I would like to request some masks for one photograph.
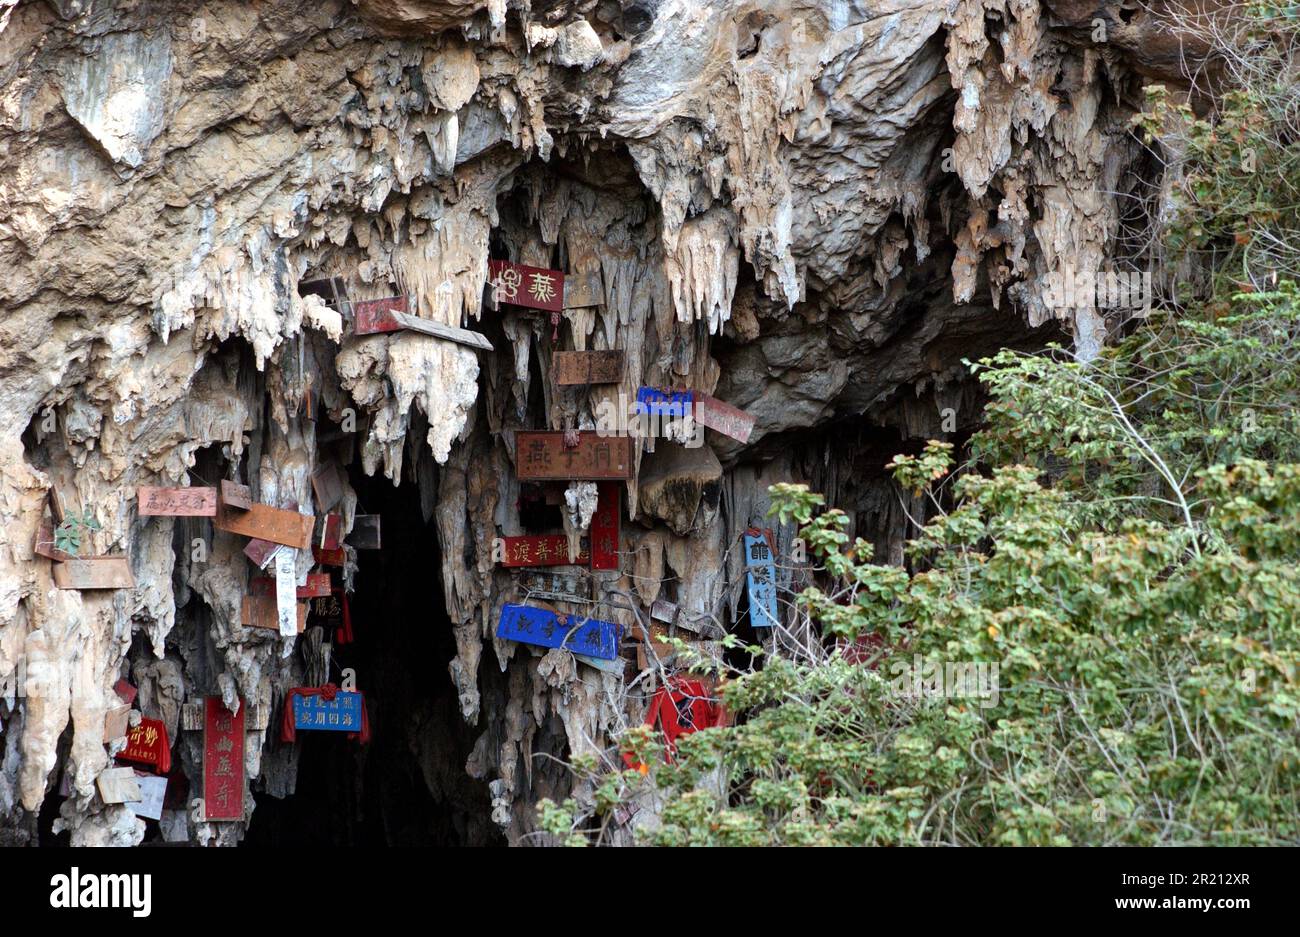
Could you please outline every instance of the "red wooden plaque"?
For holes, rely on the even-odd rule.
[[[632,477],[632,450],[630,437],[602,437],[593,431],[581,431],[577,447],[569,448],[564,445],[564,431],[518,431],[516,435],[516,454],[517,476],[520,480],[627,479]]]
[[[358,301],[352,303],[355,334],[362,335],[398,331],[404,327],[392,313],[408,313],[408,304],[406,296],[397,296],[378,300]]]
[[[294,510],[278,509],[265,504],[253,503],[248,510],[240,510],[224,506],[216,513],[215,525],[218,529],[253,538],[302,549],[309,547],[315,522],[314,516],[301,514]]]
[[[318,547],[313,547],[313,556],[315,560],[319,565],[340,567],[344,566],[346,558],[344,549],[341,546],[335,549],[325,549]]]
[[[322,519],[320,533],[315,546],[324,552],[337,551],[342,545],[342,516],[338,514],[327,514]]]
[[[175,516],[188,517],[215,516],[217,507],[217,493],[215,488],[199,487],[189,487],[169,488],[146,486],[138,486],[137,491],[138,507],[140,516]]]
[[[576,559],[570,561],[568,549],[568,537],[562,534],[550,535],[517,536],[504,538],[504,558],[501,565],[507,567],[533,567],[577,564],[583,565],[589,562],[589,550],[584,542]]]
[[[205,701],[203,770],[204,776],[204,811],[206,820],[239,820],[243,817],[245,720],[246,706],[241,704],[238,714],[231,713],[219,697],[208,697]]]
[[[591,554],[591,568],[597,570],[613,570],[618,569],[620,485],[615,482],[601,482],[598,487],[598,502],[596,511],[592,518],[590,530]]]
[[[506,303],[557,312],[563,311],[564,293],[564,272],[512,263],[501,260],[489,260],[489,284],[494,299],[499,303]]]
[[[125,761],[154,766],[161,775],[170,772],[171,762],[170,745],[165,726],[161,720],[146,718],[142,718],[140,723],[126,733],[127,747],[116,757]]]

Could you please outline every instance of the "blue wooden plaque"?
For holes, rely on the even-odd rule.
[[[642,386],[637,390],[637,412],[651,415],[683,417],[691,410],[694,397],[693,391],[688,390],[674,391],[666,391],[651,387]]]
[[[333,700],[326,700],[320,694],[312,695],[294,694],[292,698],[295,730],[360,732],[362,727],[361,694],[356,692],[339,691]]]
[[[508,604],[503,606],[496,637],[550,648],[563,647],[575,653],[612,661],[617,657],[620,628],[616,623],[587,618],[583,616],[565,615],[548,610],[524,605]]]
[[[747,572],[747,582],[750,620],[753,627],[771,627],[779,623],[775,578],[775,567],[771,549],[767,540],[762,534],[754,535],[747,533],[744,537]]]

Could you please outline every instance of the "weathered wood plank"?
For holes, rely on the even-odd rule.
[[[277,509],[260,503],[254,503],[245,511],[221,506],[216,515],[215,526],[219,529],[251,538],[265,540],[299,549],[310,548],[315,516],[300,514],[294,510]]]
[[[627,437],[602,437],[593,431],[583,431],[579,434],[577,447],[567,448],[564,444],[564,433],[560,431],[518,431],[516,435],[516,461],[517,477],[522,480],[578,480],[627,479],[632,477],[632,458],[631,439]]]
[[[354,328],[355,335],[367,335],[406,330],[413,331],[466,346],[486,351],[492,351],[493,347],[488,339],[479,333],[409,314],[407,296],[357,302],[352,305],[355,315]]]
[[[118,804],[141,800],[141,794],[133,768],[128,767],[107,768],[99,774],[96,781],[101,798],[105,804]]]
[[[249,487],[230,480],[221,480],[220,487],[221,504],[233,508],[247,510],[252,506],[252,495]]]
[[[279,621],[275,596],[248,595],[244,597],[241,606],[241,625],[279,632]],[[300,601],[297,605],[297,634],[305,632],[308,603]]]
[[[621,382],[625,371],[625,354],[623,350],[602,350],[598,351],[556,351],[552,357],[556,383],[564,386]]]
[[[72,559],[54,564],[52,570],[54,582],[59,589],[91,590],[133,588],[135,582],[126,556],[99,556]]]
[[[346,537],[346,543],[356,549],[377,550],[381,548],[381,515],[354,515],[352,531]]]
[[[217,508],[217,492],[215,488],[201,487],[171,487],[137,486],[138,509],[140,516],[207,517],[215,516]]]
[[[748,440],[756,421],[754,417],[731,405],[705,394],[696,394],[694,414],[697,423],[744,443]]]
[[[306,585],[296,587],[296,597],[302,599],[327,596],[331,594],[331,582],[329,573],[308,573]],[[275,596],[275,579],[271,577],[255,577],[250,584],[252,595],[257,596]]]
[[[54,560],[63,561],[75,559],[75,555],[55,548],[54,525],[47,521],[42,521],[38,529],[33,548],[34,553]]]
[[[337,464],[333,462],[328,462],[323,465],[319,466],[312,476],[311,482],[316,501],[316,508],[319,513],[328,513],[344,496],[344,483]]]

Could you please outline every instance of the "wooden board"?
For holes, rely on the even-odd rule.
[[[586,603],[591,602],[593,592],[591,574],[583,569],[571,567],[565,570],[547,571],[524,571],[516,574],[518,587],[525,595],[526,600],[533,599]]]
[[[274,557],[283,546],[266,540],[252,539],[245,547],[243,553],[260,569],[266,569]]]
[[[362,695],[358,692],[338,691],[333,700],[326,700],[319,694],[292,693],[292,710],[295,730],[354,732],[360,732],[362,727]]]
[[[678,609],[676,605],[663,599],[658,599],[652,605],[650,612],[653,619],[670,625],[674,623],[678,614]]]
[[[617,655],[620,628],[618,624],[580,616],[564,615],[548,609],[524,605],[506,604],[502,609],[496,634],[499,638],[551,648],[563,647],[573,652],[612,661]]]
[[[63,561],[75,559],[75,555],[67,553],[54,547],[54,525],[47,521],[42,521],[38,529],[33,548],[35,554],[55,560]]]
[[[296,587],[296,598],[301,599],[329,596],[332,588],[329,573],[308,573],[306,585]],[[268,596],[273,597],[275,593],[275,580],[271,577],[255,577],[251,583],[251,593],[255,596]]]
[[[145,717],[126,734],[127,740],[127,747],[116,756],[120,760],[153,766],[159,773],[164,774],[169,770],[171,761],[170,744],[164,723],[160,720]]]
[[[564,446],[564,433],[560,431],[517,431],[516,436],[516,459],[517,477],[522,480],[573,480],[630,479],[633,469],[631,439],[627,437],[602,437],[593,431],[581,431],[578,446],[570,449]]]
[[[537,535],[504,537],[504,558],[500,564],[505,567],[534,567],[568,565],[572,564],[585,565],[590,561],[590,553],[585,538],[576,557],[570,558],[568,537],[563,534]]]
[[[106,769],[99,774],[96,781],[102,799],[105,804],[118,804],[141,800],[141,794],[133,769],[129,767],[116,767]]]
[[[127,558],[123,556],[102,556],[72,559],[55,563],[52,572],[56,586],[62,589],[97,590],[133,588],[135,583]]]
[[[138,512],[140,516],[208,517],[215,516],[217,506],[217,492],[215,488],[201,487],[181,487],[171,488],[147,486],[138,486],[137,491]]]
[[[340,567],[344,566],[346,559],[345,550],[341,547],[334,549],[325,549],[317,547],[313,547],[313,557],[318,565]]]
[[[561,313],[564,305],[565,277],[563,272],[525,265],[502,260],[488,260],[488,281],[490,294],[496,303],[505,303]]]
[[[337,551],[342,545],[342,516],[338,514],[326,514],[318,520],[318,532],[315,537],[313,548],[323,551]]]
[[[241,606],[241,625],[279,632],[279,623],[275,596],[250,595],[244,597]],[[297,633],[301,634],[305,631],[308,604],[303,601],[297,603]]]
[[[353,306],[355,316],[354,331],[358,336],[409,330],[484,351],[492,351],[493,347],[488,339],[480,333],[426,319],[408,313],[408,299],[404,296],[378,300],[355,302]]]
[[[220,484],[220,494],[221,504],[228,507],[246,510],[252,507],[252,495],[249,487],[230,480],[223,480]]]
[[[329,511],[344,497],[344,484],[342,476],[336,463],[329,462],[317,468],[316,472],[312,474],[311,482],[316,501],[316,509],[318,513],[325,513]]]
[[[621,382],[625,371],[625,354],[623,350],[605,350],[601,351],[556,351],[553,356],[553,365],[556,383],[563,386],[610,383]]]
[[[697,423],[744,443],[747,442],[755,424],[754,417],[731,405],[704,394],[696,394],[695,405],[695,419]]]
[[[132,708],[129,703],[108,709],[105,716],[104,741],[106,743],[126,735],[128,731],[130,714]]]
[[[603,305],[605,301],[602,274],[598,268],[587,273],[566,273],[564,281],[564,309],[568,309]]]
[[[269,725],[270,708],[250,703],[244,702],[241,708],[241,712],[245,713],[245,730],[250,731],[258,731],[265,730]],[[205,702],[184,703],[181,708],[181,729],[185,731],[201,731],[204,727],[204,718]]]
[[[204,819],[209,820],[239,820],[243,819],[245,722],[245,707],[241,705],[238,713],[231,713],[220,697],[209,697],[205,700],[203,764],[204,786]]]
[[[764,532],[751,529],[744,536],[750,625],[756,628],[766,628],[779,624],[779,611],[777,602],[773,553],[769,538]]]
[[[249,509],[243,511],[222,505],[216,514],[215,525],[218,529],[252,538],[265,540],[299,549],[310,548],[315,516],[299,514],[296,510],[285,510],[254,502]]]

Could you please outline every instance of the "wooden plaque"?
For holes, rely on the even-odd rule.
[[[215,524],[218,529],[252,538],[265,540],[299,549],[310,548],[315,516],[299,514],[296,510],[277,509],[263,504],[253,503],[248,510],[238,510],[222,505],[216,515]]]
[[[378,300],[355,302],[353,306],[355,316],[354,329],[356,335],[367,335],[407,330],[417,332],[480,350],[492,351],[493,347],[488,339],[479,333],[409,314],[407,297],[403,296]]]
[[[376,550],[381,548],[381,515],[355,515],[352,531],[348,535],[345,542],[356,549]]]
[[[75,555],[67,553],[55,547],[54,530],[53,524],[47,521],[41,521],[33,548],[35,554],[55,560],[63,561],[76,559]]]
[[[611,383],[617,383],[623,379],[625,368],[625,354],[623,350],[607,350],[603,351],[558,351],[554,353],[553,362],[556,383],[561,386]]]
[[[502,609],[496,634],[500,638],[551,648],[563,647],[573,652],[608,660],[616,659],[621,629],[617,623],[598,620],[584,616],[564,615],[551,610],[524,605],[506,604]]]
[[[300,599],[329,596],[332,589],[329,573],[308,573],[306,585],[296,587],[296,597]],[[255,577],[250,584],[252,596],[264,596],[275,597],[275,579],[271,577]]]
[[[506,303],[560,313],[564,307],[565,276],[563,272],[524,265],[502,260],[489,260],[488,269],[490,294],[496,303]]]
[[[312,475],[311,482],[316,501],[316,508],[318,512],[325,513],[335,506],[344,496],[344,483],[338,467],[336,463],[330,462],[317,468],[316,472]]]
[[[755,423],[754,417],[731,405],[704,394],[696,394],[694,415],[697,423],[744,443],[747,442]]]
[[[228,480],[223,480],[220,484],[221,501],[222,505],[245,510],[249,509],[252,505],[251,489],[247,486]]]
[[[279,622],[275,596],[250,595],[244,597],[241,607],[241,625],[279,632]],[[300,600],[297,604],[297,634],[305,632],[308,603]]]
[[[56,587],[63,589],[92,590],[133,588],[135,583],[127,558],[123,556],[99,556],[73,559],[55,563],[52,571]]]
[[[581,431],[577,447],[565,448],[563,431],[518,431],[516,435],[516,457],[517,477],[522,480],[577,480],[628,479],[632,477],[632,455],[631,438],[624,436],[601,437],[595,431]]]
[[[619,566],[618,552],[620,541],[620,485],[615,482],[601,482],[598,486],[598,498],[597,507],[590,524],[591,566],[592,570],[617,570]]]
[[[215,516],[217,507],[217,489],[204,487],[189,487],[169,488],[146,486],[138,486],[137,491],[138,509],[140,516],[207,517]]]
[[[105,804],[118,804],[141,800],[141,794],[133,769],[129,767],[116,767],[106,769],[99,774],[96,781],[102,799]]]
[[[241,705],[237,714],[230,711],[219,697],[209,697],[205,700],[203,765],[204,785],[204,819],[208,821],[219,820],[239,820],[243,819],[245,723],[245,706]]]
[[[582,565],[589,563],[590,555],[586,540],[581,541],[578,555],[571,559],[569,555],[569,540],[565,534],[513,536],[503,538],[504,554],[501,565],[505,567],[538,567],[577,564]]]

